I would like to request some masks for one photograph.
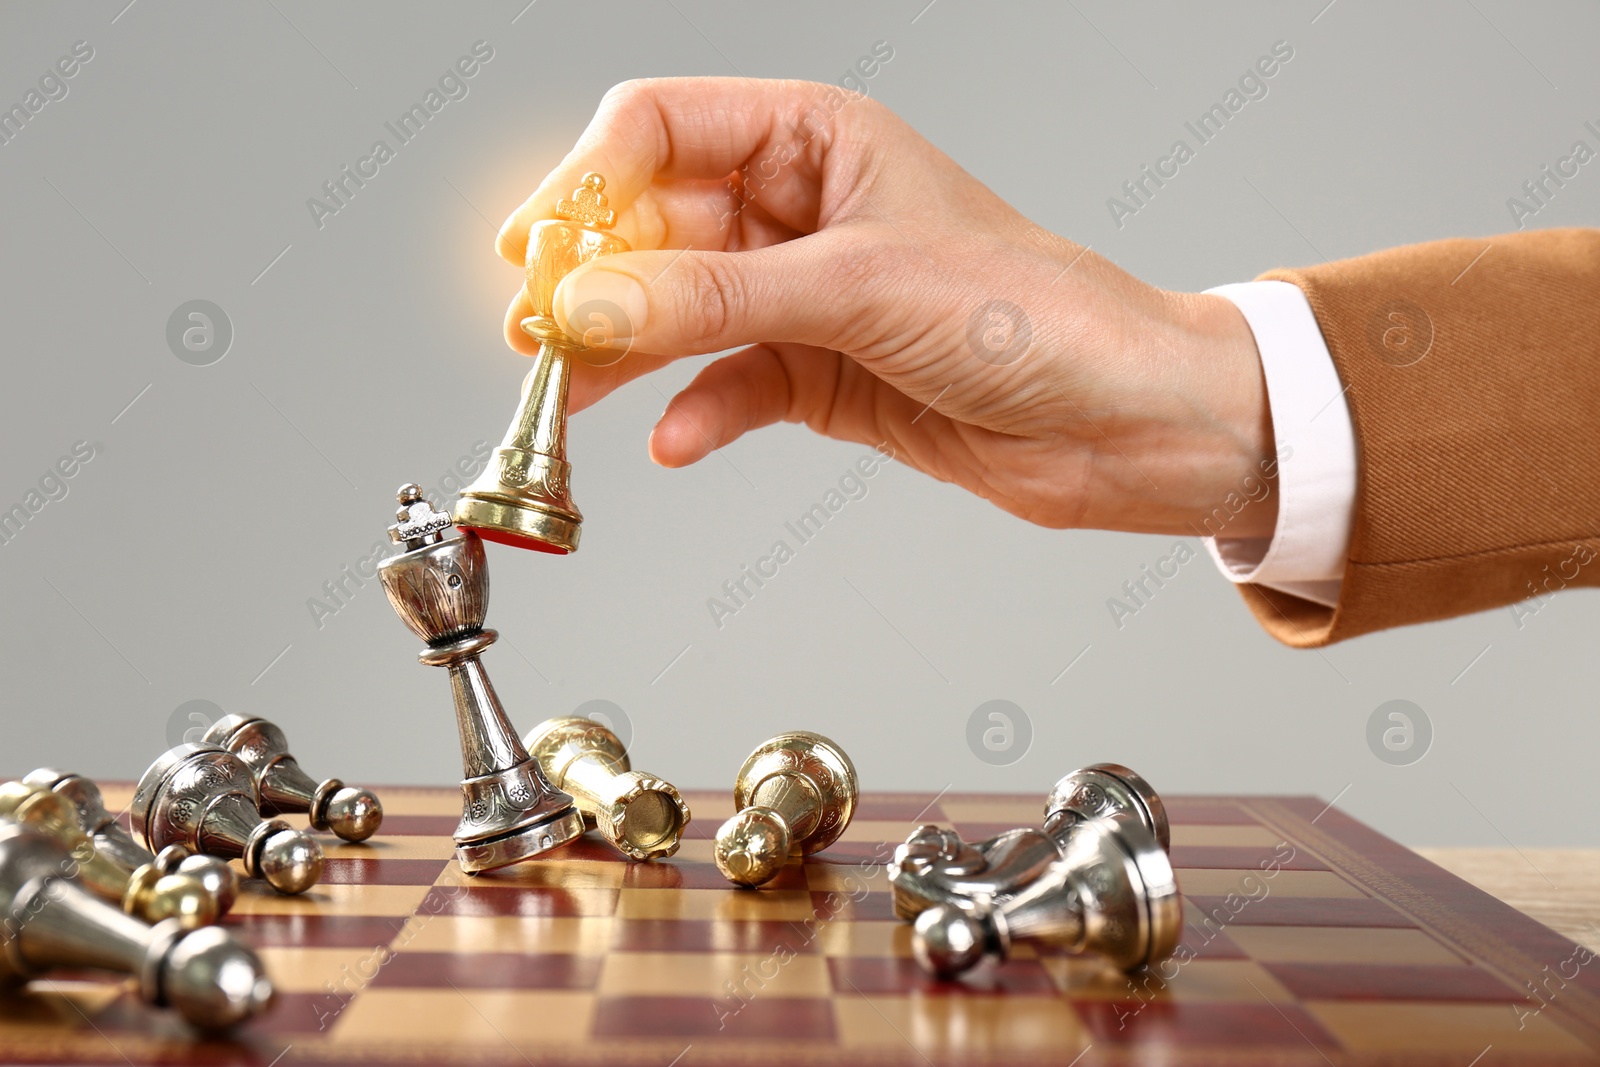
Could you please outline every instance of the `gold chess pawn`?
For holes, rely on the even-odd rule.
[[[570,359],[589,350],[566,334],[553,316],[553,298],[559,282],[576,267],[597,257],[630,250],[626,242],[607,232],[616,220],[603,193],[606,180],[591,172],[570,198],[558,202],[557,219],[538,222],[529,230],[524,283],[534,314],[522,320],[520,327],[541,345],[522,387],[520,403],[502,445],[493,453],[483,474],[464,490],[454,509],[454,524],[476,531],[483,539],[552,553],[570,553],[577,548],[583,518],[570,496],[566,438]],[[622,309],[601,309],[596,317],[619,316]]]
[[[851,820],[858,795],[857,774],[850,759],[838,745],[822,735],[804,731],[783,733],[757,747],[741,767],[735,785],[736,814],[717,831],[714,852],[715,865],[728,880],[742,886],[760,886],[777,875],[792,852],[810,855],[836,842]]]
[[[143,864],[130,872],[98,848],[93,840],[80,829],[78,813],[72,801],[40,784],[12,781],[0,785],[0,819],[45,834],[70,851],[79,882],[94,895],[120,907],[125,913],[152,925],[173,918],[183,930],[216,924],[221,914],[217,900],[199,880],[184,874],[166,874],[152,862]]]
[[[631,770],[629,757],[617,734],[596,721],[581,717],[557,717],[543,722],[524,737],[524,746],[541,767],[554,787],[571,794],[587,822],[599,831],[605,839],[631,859],[642,861],[674,855],[692,814],[676,787],[654,776]]]

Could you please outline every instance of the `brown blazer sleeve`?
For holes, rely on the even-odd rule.
[[[1600,229],[1560,229],[1420,244],[1306,269],[1274,270],[1261,277],[1294,283],[1307,295],[1343,384],[1352,416],[1358,452],[1358,484],[1348,556],[1338,605],[1331,609],[1267,587],[1239,586],[1257,619],[1273,636],[1294,647],[1314,647],[1381,629],[1504,607],[1521,619],[1545,597],[1564,587],[1600,585]]]

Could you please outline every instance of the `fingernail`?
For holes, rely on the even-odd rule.
[[[569,336],[589,347],[624,347],[630,344],[644,326],[648,311],[646,295],[641,284],[629,275],[597,268],[570,276],[561,283],[557,296],[558,321]]]

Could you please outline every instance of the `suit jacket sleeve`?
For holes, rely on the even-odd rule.
[[[1294,647],[1315,647],[1373,631],[1510,605],[1572,586],[1600,584],[1600,229],[1560,229],[1419,244],[1306,269],[1273,270],[1261,278],[1293,282],[1306,293],[1344,386],[1358,445],[1358,484],[1349,549],[1338,604],[1331,609],[1263,586],[1239,587],[1258,620],[1275,637]],[[1522,618],[1529,606],[1510,608]]]

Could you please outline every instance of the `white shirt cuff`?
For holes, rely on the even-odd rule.
[[[1261,360],[1277,450],[1278,508],[1276,528],[1271,538],[1234,538],[1222,534],[1204,539],[1216,563],[1232,582],[1261,584],[1330,607],[1337,605],[1345,567],[1357,486],[1357,460],[1353,425],[1343,387],[1309,303],[1299,288],[1282,280],[1226,284],[1206,291],[1230,300],[1243,314],[1255,338]]]

